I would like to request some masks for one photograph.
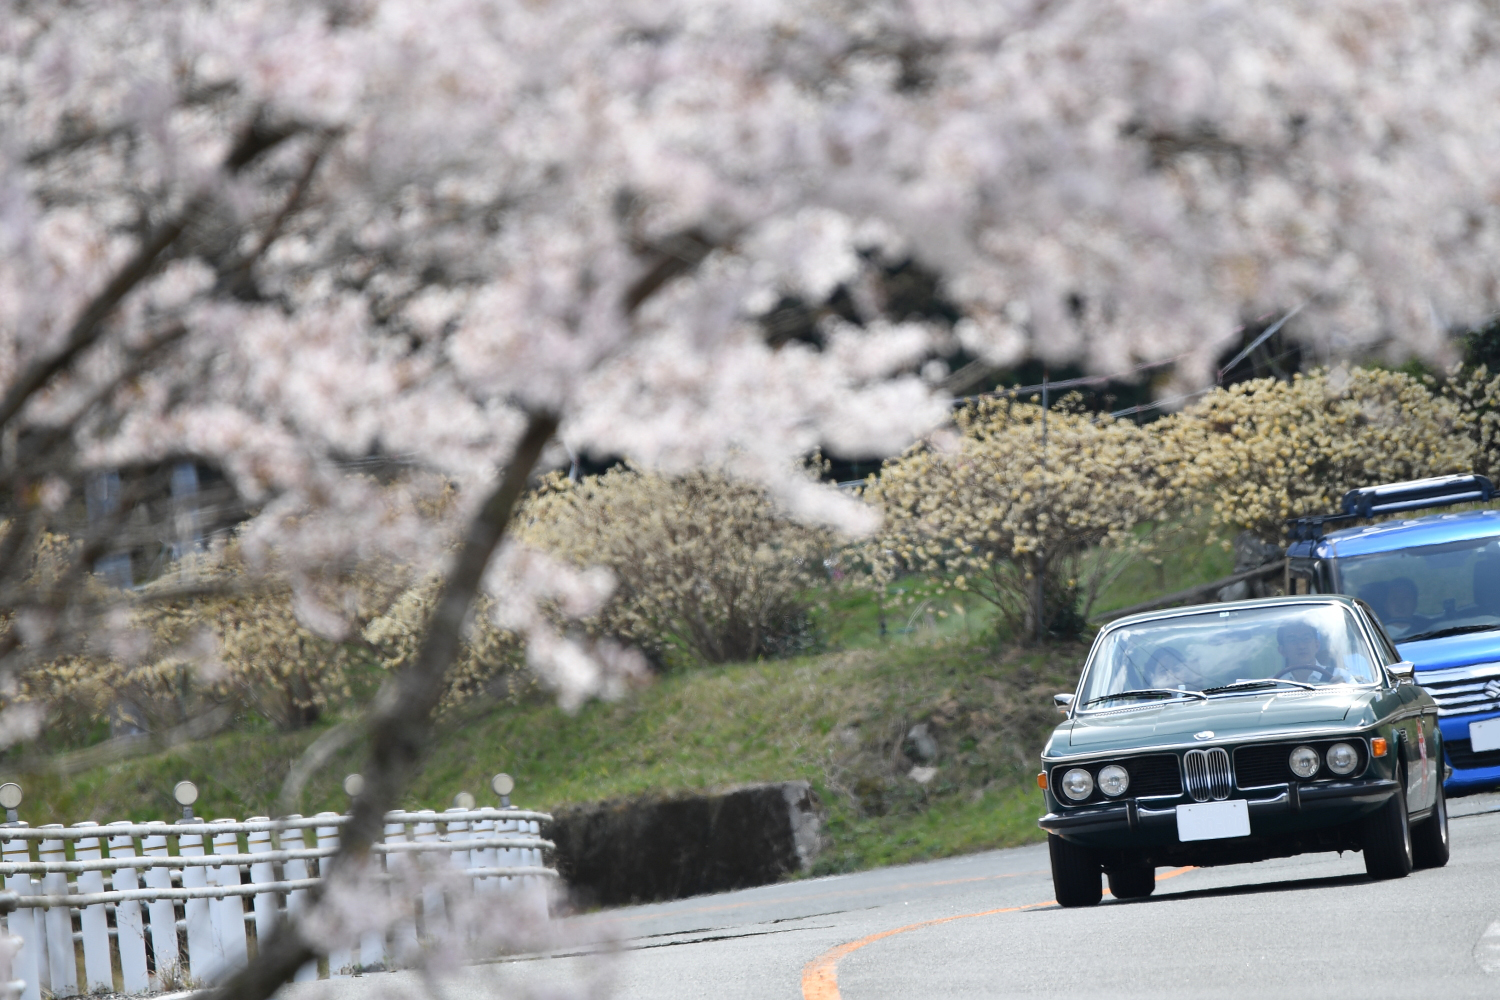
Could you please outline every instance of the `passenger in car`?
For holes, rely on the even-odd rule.
[[[1152,654],[1145,667],[1146,682],[1150,687],[1182,690],[1190,688],[1197,689],[1201,687],[1202,678],[1188,665],[1184,656],[1173,647],[1164,645],[1157,648]]]

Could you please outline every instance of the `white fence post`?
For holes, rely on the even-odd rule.
[[[520,851],[512,847],[504,847],[499,850],[499,863],[501,867],[508,868],[520,867]],[[519,832],[519,821],[511,819],[496,821],[496,827],[498,832],[502,834],[513,834]],[[509,875],[500,880],[500,888],[502,892],[511,893],[516,891],[521,882],[516,878]]]
[[[427,884],[422,891],[422,929],[424,936],[433,937],[440,933],[445,919],[445,906],[441,886],[436,884]],[[416,843],[436,843],[440,840],[437,830],[436,821],[437,813],[433,810],[420,810],[417,814],[421,819],[413,825],[412,841]]]
[[[523,881],[528,884],[528,901],[534,916],[539,922],[544,923],[550,918],[549,907],[549,886],[541,876],[533,875],[526,877]],[[542,868],[542,849],[538,847],[523,848],[526,866],[534,868]],[[534,837],[540,837],[540,822],[536,820],[523,821],[523,827]]]
[[[243,897],[236,895],[225,895],[214,901],[218,910],[218,930],[220,950],[223,957],[222,973],[227,973],[244,966],[248,961],[243,902]],[[220,855],[239,855],[238,832],[226,831],[213,836],[213,853]],[[230,864],[211,868],[216,884],[223,887],[237,887],[242,885],[239,866]],[[215,819],[214,824],[235,823],[234,819]]]
[[[414,961],[418,951],[418,941],[415,919],[401,918],[392,929],[390,946],[387,952],[387,968],[395,968]],[[405,822],[391,821],[388,816],[384,828],[384,843],[389,844],[407,843]],[[410,872],[409,859],[398,853],[387,856],[386,869],[395,877],[404,877]],[[399,892],[402,886],[392,883],[390,892]]]
[[[279,840],[283,850],[300,851],[306,848],[303,829],[298,826],[281,831]],[[301,913],[307,904],[308,892],[304,889],[295,889],[287,894],[287,917],[291,918]],[[289,859],[284,864],[284,875],[289,882],[308,878],[308,862],[303,859]],[[317,960],[310,960],[297,970],[293,978],[294,982],[304,982],[318,980]],[[291,814],[288,819],[301,819],[300,814]]]
[[[193,981],[205,984],[212,982],[223,966],[223,957],[214,925],[210,899],[204,898],[184,900],[187,946],[187,966]],[[204,853],[201,834],[185,833],[178,836],[178,856],[183,857],[203,857]],[[201,888],[207,885],[207,867],[185,864],[181,867],[183,888]]]
[[[151,945],[157,989],[167,989],[170,982],[181,979],[185,969],[180,955],[174,903],[170,900],[159,899],[148,902],[147,909],[152,941]],[[170,869],[165,864],[144,870],[143,879],[147,888],[167,890],[171,888]],[[151,834],[142,839],[142,851],[145,856],[164,859],[168,857],[168,843],[165,835]]]
[[[330,949],[328,955],[329,972],[330,978],[346,978],[351,974],[353,962],[352,950],[345,945],[340,947]],[[336,850],[340,844],[338,824],[316,827],[317,844],[319,849]],[[320,877],[327,879],[332,858],[327,856],[318,858]],[[316,813],[315,818],[337,821],[341,818],[339,814],[331,812]]]
[[[36,915],[39,911],[28,908],[19,909],[10,915],[7,922],[7,928],[11,934],[21,939],[22,943],[12,963],[13,976],[27,982],[21,996],[21,1000],[41,1000],[39,950],[43,940],[36,933]],[[1,856],[6,863],[24,863],[30,861],[30,841],[15,839],[4,842]],[[20,896],[32,895],[32,876],[25,872],[6,876],[6,888]]]
[[[84,992],[89,993],[114,993],[114,967],[110,960],[110,918],[104,914],[104,904],[96,903],[80,910],[78,918],[84,941]],[[99,850],[99,837],[87,837],[74,843],[74,861],[98,861],[104,857]],[[104,873],[100,871],[79,871],[78,876],[78,892],[104,892]],[[100,826],[94,822],[83,822],[73,826]]]
[[[451,819],[446,822],[446,839],[451,843],[466,841],[470,839],[469,824],[466,820]],[[470,866],[471,851],[466,850],[452,850],[449,855],[449,864],[459,872],[465,872]],[[473,878],[462,878],[455,881],[460,891],[473,892]],[[453,807],[445,811],[450,814],[454,813],[465,814],[470,810],[460,807]],[[474,937],[473,928],[467,928],[465,935],[468,939]],[[461,929],[454,926],[453,930],[457,932]]]
[[[86,992],[114,992],[113,971],[110,951],[107,918],[104,905],[99,903],[80,908],[80,922],[84,959]],[[102,860],[100,842],[96,836],[75,841],[75,861]],[[78,872],[76,883],[78,892],[92,894],[103,892],[103,871]],[[74,827],[97,827],[98,823],[87,821],[74,824]]]
[[[470,852],[471,867],[488,868],[497,867],[497,853],[493,845],[475,849]],[[496,822],[491,819],[481,819],[472,824],[473,835],[476,840],[492,838],[496,832]],[[497,888],[499,884],[498,880],[487,876],[482,876],[475,879],[474,886],[476,892],[487,893]]]
[[[277,895],[273,892],[263,892],[255,895],[253,905],[258,952],[272,933],[277,915]],[[273,849],[271,834],[269,830],[247,832],[247,851],[251,854],[270,853]],[[276,882],[273,862],[253,862],[250,866],[251,883],[259,885]],[[249,822],[266,821],[269,817],[251,817]]]
[[[47,908],[45,917],[49,969],[52,994],[59,998],[78,994],[76,958],[73,945],[71,911],[65,906]],[[63,839],[45,839],[39,846],[39,857],[42,862],[62,862],[66,860]],[[67,876],[63,871],[43,875],[41,888],[43,894],[65,896],[68,892]],[[64,829],[60,823],[43,825],[42,830]]]
[[[131,994],[146,993],[150,988],[141,905],[138,901],[128,900],[116,903],[116,938],[121,970],[123,992]],[[115,835],[107,840],[110,858],[135,858],[136,854],[133,837],[129,835]],[[138,889],[136,869],[123,866],[113,871],[111,888],[119,892]],[[130,826],[129,820],[110,824],[110,826]]]

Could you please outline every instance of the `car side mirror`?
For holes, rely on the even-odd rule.
[[[1415,664],[1409,661],[1402,661],[1386,667],[1387,673],[1396,681],[1396,685],[1414,683]]]
[[[1075,695],[1070,693],[1058,693],[1053,696],[1054,704],[1061,715],[1068,715],[1075,699]]]

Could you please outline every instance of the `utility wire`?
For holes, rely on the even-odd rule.
[[[1114,373],[1041,383],[1027,386],[1019,386],[1008,389],[999,389],[989,392],[951,399],[954,406],[980,399],[1019,395],[1041,391],[1044,387],[1050,390],[1105,383],[1144,371],[1173,364],[1187,356],[1185,353],[1170,358],[1141,364],[1129,369]]]
[[[1283,317],[1260,334],[1257,338],[1217,372],[1216,384],[1222,382],[1223,376],[1252,353],[1257,348],[1278,331],[1291,319],[1299,313],[1309,303],[1305,301],[1288,312]]]

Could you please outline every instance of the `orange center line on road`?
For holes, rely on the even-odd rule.
[[[804,967],[801,980],[802,1000],[841,1000],[837,977],[838,964],[841,959],[858,950],[883,939],[911,931],[961,920],[1033,909],[1054,905],[1056,900],[932,919],[872,934],[860,939],[837,946],[814,959]],[[1155,878],[1159,882],[1190,871],[1193,867],[1182,867],[1167,871]]]

